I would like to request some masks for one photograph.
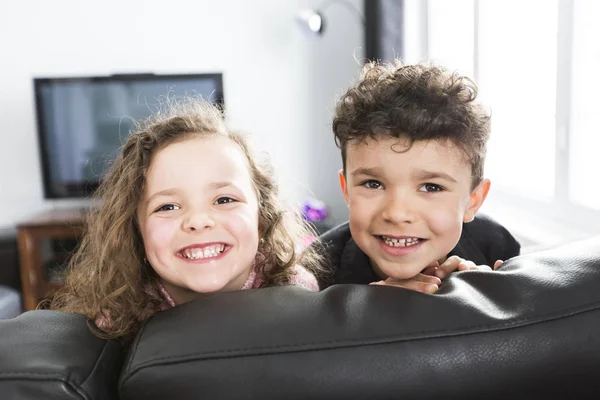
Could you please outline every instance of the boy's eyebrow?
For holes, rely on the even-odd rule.
[[[371,168],[361,167],[363,168],[358,168],[351,172],[351,176],[364,175],[372,176],[375,177],[380,176],[382,175],[382,171],[380,167],[375,167]]]
[[[430,171],[419,169],[421,170],[416,170],[416,171],[415,175],[420,179],[435,179],[437,178],[446,180],[457,184],[457,180],[448,174],[441,172]]]

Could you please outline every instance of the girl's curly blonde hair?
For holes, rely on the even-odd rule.
[[[264,276],[264,286],[287,285],[293,272],[291,268],[298,263],[317,275],[324,272],[317,246],[311,246],[300,253],[298,246],[303,235],[315,233],[297,213],[284,208],[278,197],[278,187],[269,164],[258,162],[245,137],[241,134],[230,130],[225,123],[223,113],[214,105],[196,98],[188,98],[181,100],[170,100],[148,120],[136,123],[136,128],[123,145],[121,152],[108,171],[94,196],[86,221],[86,232],[69,264],[65,284],[45,306],[55,310],[82,314],[93,320],[102,316],[110,316],[111,326],[95,333],[101,337],[127,339],[136,333],[141,322],[160,310],[161,297],[157,287],[157,275],[145,260],[145,250],[137,219],[137,208],[144,190],[145,176],[155,154],[170,144],[201,136],[225,136],[241,147],[246,156],[259,204],[259,234],[261,239],[256,260],[257,272]]]

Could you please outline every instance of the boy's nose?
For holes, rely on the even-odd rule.
[[[399,195],[391,196],[384,205],[382,212],[382,216],[386,222],[395,223],[393,224],[412,223],[415,219],[415,212],[413,203],[407,196]]]
[[[199,210],[193,211],[187,213],[184,219],[183,224],[183,230],[190,232],[200,231],[205,229],[210,228],[215,226],[215,222],[213,217],[208,211],[204,210]]]

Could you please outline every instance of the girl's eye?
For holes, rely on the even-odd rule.
[[[375,180],[368,180],[364,182],[360,185],[362,186],[369,189],[379,189],[383,187],[383,186],[379,181]]]
[[[238,201],[234,199],[233,198],[224,196],[225,197],[221,197],[216,200],[215,204],[221,205],[222,204],[227,204],[232,203]]]
[[[172,204],[165,204],[156,209],[155,213],[156,212],[163,211],[172,211],[179,210],[180,208],[179,206]]]
[[[430,193],[433,192],[439,192],[444,191],[444,188],[441,186],[436,184],[430,183],[424,183],[419,189],[419,191]]]

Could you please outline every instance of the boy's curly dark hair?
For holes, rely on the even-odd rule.
[[[486,153],[486,145],[490,131],[490,114],[477,100],[477,85],[470,79],[432,63],[422,63],[414,65],[403,65],[398,59],[391,63],[371,62],[364,66],[358,83],[350,88],[340,99],[337,104],[333,121],[333,130],[337,146],[341,149],[344,172],[346,167],[346,152],[348,143],[352,141],[361,142],[369,138],[388,137],[407,138],[412,142],[425,140],[449,140],[463,151],[472,169],[472,187],[475,188],[483,178],[483,169]]]

